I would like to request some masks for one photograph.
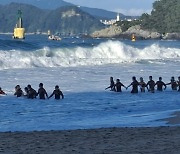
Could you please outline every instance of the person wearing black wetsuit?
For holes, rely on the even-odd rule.
[[[141,92],[145,92],[146,83],[144,81],[142,77],[140,77],[140,83],[139,81],[140,90]]]
[[[27,91],[26,90],[27,96],[27,98],[32,99],[36,98],[37,94],[36,90],[35,90],[30,86],[32,85],[28,85],[26,89]]]
[[[155,92],[155,88],[153,87],[155,87],[155,83],[153,79],[152,81],[152,76],[149,76],[149,80],[147,84],[148,91],[154,93]]]
[[[171,77],[171,82],[166,84],[167,85],[171,85],[172,90],[177,90],[177,86],[178,88],[177,82],[176,82],[174,77]]]
[[[21,97],[23,95],[23,91],[21,90],[20,85],[18,85],[15,87],[15,91],[14,95],[18,96],[16,97]]]
[[[139,85],[138,80],[137,82],[135,75],[134,77],[133,75],[132,80],[133,81],[127,88],[131,86],[132,86],[132,90],[131,93],[138,93],[138,87]]]
[[[110,86],[106,88],[105,89],[105,90],[111,88],[111,91],[115,91],[115,84],[113,78],[114,77],[110,77]]]
[[[163,85],[164,87],[164,91],[166,88],[166,84],[162,81],[162,77],[159,77],[159,81],[157,81],[155,85],[157,85],[157,91],[163,91]]]
[[[54,95],[55,95],[55,99],[58,100],[62,97],[63,100],[64,98],[64,96],[61,90],[60,91],[58,84],[57,86],[56,84],[55,89],[51,95],[48,97],[50,98]]]
[[[3,95],[7,95],[2,89],[0,86],[0,94]]]
[[[180,91],[180,77],[179,75],[177,83],[179,88],[178,89],[179,93]]]
[[[120,81],[120,79],[117,79],[116,82],[115,87],[115,91],[118,92],[122,92],[121,86],[122,87],[126,88]]]
[[[45,95],[48,99],[48,95],[46,91],[43,87],[43,83],[41,83],[40,82],[38,91],[37,96],[38,94],[40,99],[45,99]]]

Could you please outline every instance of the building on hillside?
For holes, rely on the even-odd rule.
[[[117,13],[116,19],[106,20],[100,20],[100,22],[106,25],[112,25],[119,21],[120,21],[120,15],[121,14]]]

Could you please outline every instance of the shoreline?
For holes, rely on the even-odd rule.
[[[109,154],[111,153],[126,154],[124,153],[133,154],[143,153],[154,154],[170,154],[178,154],[180,151],[180,126],[172,126],[180,123],[180,112],[176,112],[172,115],[176,116],[164,119],[167,123],[173,125],[171,126],[147,127],[115,127],[109,128],[87,129],[70,130],[50,131],[42,131],[20,132],[0,132],[0,153],[11,153],[15,154],[22,153],[38,153],[47,154],[51,153],[56,154],[85,153],[89,154],[100,153],[105,153]]]
[[[172,115],[171,113],[172,116],[168,118],[164,119],[164,121],[167,121],[167,124],[174,125],[180,124],[180,111],[178,111],[174,112]]]
[[[62,153],[60,154],[79,153],[108,153],[115,153],[122,154],[126,153],[130,154],[143,153],[151,153],[176,154],[180,152],[180,127],[146,127],[144,128],[106,128],[83,130],[59,131],[46,131],[22,132],[13,132],[0,133],[0,152],[5,153],[41,153],[46,154],[51,153],[55,154]]]

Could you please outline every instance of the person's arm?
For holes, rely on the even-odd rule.
[[[126,85],[125,87],[124,84],[121,83],[121,86],[125,88],[126,89],[127,89]]]
[[[165,83],[163,81],[164,88],[165,86],[164,90],[166,90],[167,87]]]
[[[172,82],[168,83],[165,85],[170,85],[171,83]]]
[[[44,89],[46,97],[48,98],[48,95],[45,89]]]
[[[62,95],[62,99],[64,99],[64,96],[61,90],[60,92],[61,97]]]
[[[125,88],[127,89],[133,84],[131,83],[130,85]]]
[[[48,98],[48,99],[52,97],[54,94],[54,90],[53,92]]]
[[[104,89],[106,90],[110,88],[112,87],[110,86],[106,88]]]

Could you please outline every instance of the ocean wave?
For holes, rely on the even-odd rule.
[[[165,60],[170,59],[175,60],[180,59],[180,49],[176,48],[169,48],[161,47],[157,44],[153,44],[145,48],[141,49],[130,46],[118,41],[108,41],[93,47],[85,47],[63,48],[53,48],[45,47],[41,49],[31,51],[15,50],[6,51],[4,50],[0,50],[0,69],[19,68],[45,67],[63,67],[76,66],[99,65],[115,63],[125,63],[142,61],[155,60]]]

